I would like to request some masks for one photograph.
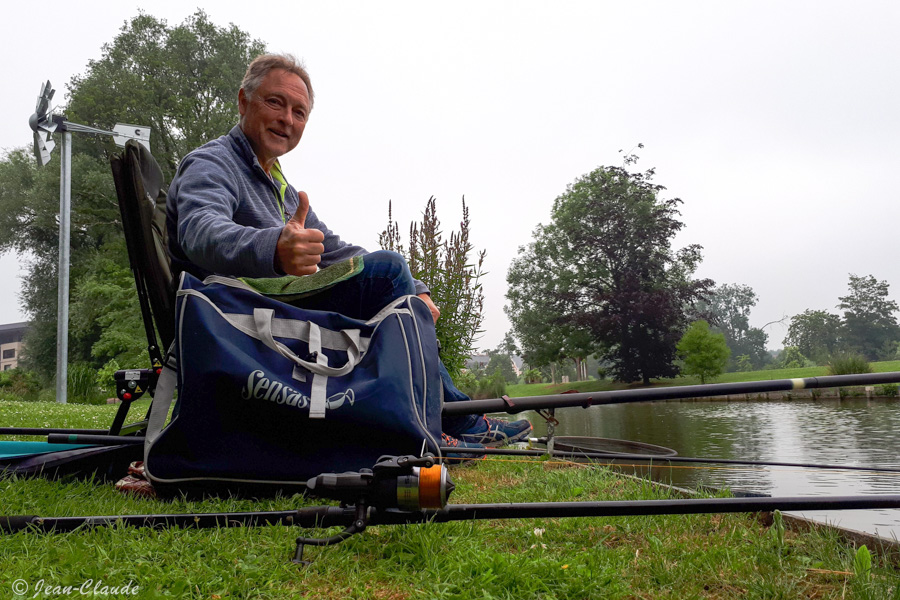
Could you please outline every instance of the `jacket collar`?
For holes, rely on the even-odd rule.
[[[229,133],[228,136],[240,156],[248,166],[251,169],[262,175],[266,180],[275,185],[271,177],[265,170],[259,162],[257,157],[248,139],[238,124],[233,127]]]
[[[228,136],[243,160],[250,166],[256,165],[261,167],[249,141],[244,133],[238,124],[233,127],[229,133]]]

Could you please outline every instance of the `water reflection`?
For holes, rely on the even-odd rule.
[[[682,456],[892,467],[900,467],[900,457],[897,453],[897,435],[900,430],[900,404],[896,401],[867,401],[863,399],[813,401],[729,402],[654,402],[565,409],[555,412],[560,423],[556,434],[629,439],[673,448]],[[654,477],[685,487],[708,485],[780,495],[900,494],[900,474],[801,469],[782,467],[736,467],[681,465],[654,469]],[[805,515],[855,529],[878,533],[883,536],[900,538],[900,510],[873,510],[867,511],[810,512]],[[537,435],[546,434],[546,425],[538,415],[530,414]]]

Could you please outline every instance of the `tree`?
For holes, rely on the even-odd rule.
[[[543,349],[560,356],[567,340],[578,340],[578,348],[585,356],[595,353],[609,363],[612,374],[621,381],[641,380],[647,385],[651,378],[675,376],[675,346],[695,312],[695,303],[706,296],[714,283],[710,280],[694,280],[692,276],[701,259],[701,247],[693,244],[677,251],[671,248],[673,237],[684,225],[678,220],[680,199],[659,199],[663,187],[652,183],[653,170],[634,174],[621,167],[601,167],[575,181],[555,200],[550,224],[538,226],[532,243],[514,260],[507,278],[510,319],[524,350],[530,347],[541,328],[553,336]]]
[[[111,44],[104,45],[102,59],[89,61],[86,74],[73,77],[69,86],[71,99],[67,111],[72,120],[110,129],[117,121],[144,124],[152,127],[152,152],[163,170],[166,181],[170,181],[181,157],[209,140],[227,133],[238,122],[237,95],[244,72],[253,58],[265,52],[265,45],[234,25],[220,27],[211,22],[204,11],[198,10],[178,26],[169,26],[166,21],[141,13],[123,26],[120,33]],[[109,142],[102,138],[86,138],[104,149],[109,149]]]
[[[503,340],[495,349],[486,351],[486,353],[490,358],[485,370],[488,373],[493,373],[498,370],[506,382],[514,384],[518,381],[518,377],[515,371],[512,360],[512,356],[518,353],[515,342],[510,332],[506,332]]]
[[[26,271],[21,298],[32,324],[25,340],[28,350],[24,360],[28,368],[36,371],[45,379],[50,379],[55,371],[57,306],[58,252],[59,168],[38,168],[29,150],[21,149],[8,152],[0,161],[0,251],[13,251],[25,258]],[[94,257],[105,250],[113,240],[122,236],[108,163],[80,152],[72,152],[72,192],[70,286],[74,296]],[[69,357],[73,362],[88,361],[98,331],[93,327],[83,333],[70,328]],[[80,138],[73,136],[77,149]],[[127,293],[134,294],[133,283]],[[136,337],[135,342],[140,343],[142,337]],[[120,259],[127,265],[127,258]]]
[[[843,317],[845,339],[849,349],[859,351],[869,360],[877,360],[882,358],[880,354],[887,344],[900,340],[900,326],[893,314],[900,309],[897,302],[888,299],[889,285],[886,281],[878,281],[871,275],[860,277],[850,273],[849,295],[840,298],[839,308],[844,310]]]
[[[748,372],[754,370],[754,368],[749,356],[747,355],[742,355],[738,357],[736,363],[737,371],[742,372]]]
[[[801,353],[819,365],[825,364],[841,347],[842,325],[840,317],[822,310],[812,310],[808,309],[802,313],[791,318],[787,334],[783,341],[784,345],[797,347]]]
[[[709,324],[703,320],[694,321],[677,344],[678,354],[683,361],[682,374],[700,377],[701,383],[705,384],[708,379],[713,379],[723,372],[731,353],[724,334],[711,332]]]
[[[499,372],[504,381],[508,383],[516,383],[518,378],[513,367],[511,359],[509,355],[498,349],[486,352],[490,357],[489,361],[485,369],[485,373],[492,373]]]
[[[507,305],[503,308],[510,320],[513,333],[519,342],[523,358],[530,366],[537,368],[550,367],[551,382],[556,383],[556,368],[558,364],[569,359],[577,361],[586,357],[592,353],[595,343],[583,328],[579,328],[566,321],[562,313],[563,308],[559,300],[562,278],[558,277],[550,259],[552,251],[547,249],[541,225],[534,232],[535,240],[526,247],[519,247],[519,258],[512,262],[507,275]]]
[[[226,133],[238,120],[236,96],[244,70],[253,57],[265,51],[264,45],[235,26],[220,27],[210,22],[205,12],[199,10],[177,27],[143,13],[126,22],[112,42],[103,46],[101,59],[90,61],[85,72],[72,78],[68,86],[70,101],[64,112],[70,121],[109,129],[118,121],[152,126],[151,147],[169,181],[181,157],[196,146]],[[124,248],[121,226],[108,160],[115,147],[109,137],[73,135],[72,179],[71,297],[70,360],[99,366],[116,357],[124,367],[138,366],[133,362],[146,344],[142,327],[135,314],[136,296]],[[30,258],[22,296],[24,308],[33,323],[26,342],[29,366],[48,378],[54,373],[56,340],[59,168],[38,168],[28,149],[17,149],[0,158],[0,251],[13,251]]]
[[[726,342],[731,351],[732,360],[729,364],[729,369],[737,369],[737,358],[746,355],[753,369],[763,368],[769,358],[766,349],[768,335],[760,328],[751,327],[749,323],[750,309],[757,304],[757,296],[750,286],[738,284],[724,284],[715,288],[706,306],[701,308],[701,312],[708,312],[714,329],[724,334]]]
[[[382,249],[398,252],[406,258],[413,276],[428,286],[432,299],[441,311],[441,316],[436,324],[437,336],[441,349],[441,359],[451,376],[457,377],[482,330],[484,300],[480,279],[483,274],[484,251],[477,252],[471,263],[474,247],[469,240],[470,223],[468,210],[463,197],[462,204],[463,216],[459,232],[451,232],[449,239],[444,240],[436,210],[436,199],[432,197],[428,200],[421,223],[410,223],[409,250],[405,250],[400,237],[398,224],[393,221],[390,202],[388,208],[388,227],[379,234],[379,244]]]
[[[779,356],[779,364],[780,368],[790,369],[791,368],[800,368],[808,366],[808,360],[796,346],[786,346]]]

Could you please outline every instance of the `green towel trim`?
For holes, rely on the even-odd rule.
[[[295,300],[310,296],[329,288],[340,282],[348,279],[357,275],[363,270],[364,262],[362,255],[332,265],[309,276],[298,276],[288,275],[276,278],[238,278],[243,282],[264,295],[274,297],[281,301],[290,303]]]
[[[45,442],[7,441],[2,441],[0,444],[0,460],[5,459],[11,459],[37,455],[41,454],[66,451],[83,448],[96,447],[96,446],[81,444],[53,444]]]

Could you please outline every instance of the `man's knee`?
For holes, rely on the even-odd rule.
[[[403,256],[396,252],[384,250],[373,252],[364,256],[364,269],[372,276],[386,277],[395,280],[407,280],[412,284],[412,276],[408,266]]]

